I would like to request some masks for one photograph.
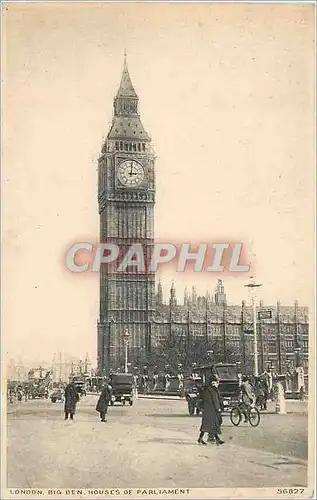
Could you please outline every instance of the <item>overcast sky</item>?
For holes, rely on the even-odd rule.
[[[263,284],[260,295],[266,304],[280,301],[289,305],[297,298],[301,305],[311,305],[313,295],[313,216],[314,198],[313,5],[213,4],[11,4],[4,11],[4,174],[4,315],[5,350],[14,356],[51,358],[54,352],[60,350],[83,356],[86,351],[95,356],[99,293],[98,276],[72,275],[65,270],[63,259],[66,250],[73,242],[97,240],[99,232],[97,193],[97,158],[111,122],[113,98],[120,81],[125,47],[127,51],[130,75],[139,96],[142,122],[152,137],[156,155],[157,197],[155,223],[157,237],[171,241],[240,241],[245,244],[258,281]],[[197,285],[198,292],[213,291],[219,276],[174,275],[170,272],[161,275],[167,291],[174,277],[180,297],[185,286]],[[236,303],[246,297],[245,276],[224,279],[229,302]]]

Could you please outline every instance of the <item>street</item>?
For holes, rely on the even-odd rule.
[[[183,487],[226,487],[230,488],[251,487],[306,486],[307,464],[307,402],[287,402],[288,415],[274,415],[272,403],[267,414],[262,414],[260,424],[256,429],[243,422],[238,428],[232,425],[228,415],[224,416],[223,438],[226,443],[221,446],[211,445],[203,446],[196,444],[201,418],[188,416],[186,400],[177,400],[141,398],[135,400],[133,407],[118,405],[109,408],[107,422],[102,424],[95,409],[98,396],[88,395],[78,405],[74,421],[63,421],[63,403],[53,403],[49,400],[30,400],[26,402],[8,404],[8,487],[33,488],[48,488]]]

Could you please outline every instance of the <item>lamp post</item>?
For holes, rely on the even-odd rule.
[[[123,338],[124,342],[125,350],[125,365],[124,369],[125,373],[128,373],[128,351],[129,339],[130,335],[128,331],[129,330],[125,330]]]
[[[257,378],[258,374],[258,354],[257,333],[257,325],[256,310],[256,306],[255,293],[253,293],[252,296],[253,321],[254,346],[254,374]],[[249,284],[248,284],[244,286],[248,288],[254,292],[259,287],[263,285],[259,284],[255,284],[253,276],[249,279],[251,280]]]

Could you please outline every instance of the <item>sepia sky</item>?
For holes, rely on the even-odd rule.
[[[110,127],[114,95],[120,82],[125,47],[131,77],[140,99],[140,111],[143,124],[152,137],[156,155],[157,190],[155,224],[156,237],[170,241],[236,241],[244,243],[258,281],[263,284],[260,294],[266,305],[280,301],[290,306],[297,298],[301,305],[311,305],[313,300],[314,118],[313,64],[314,6],[295,4],[105,4],[83,3],[77,4],[11,4],[3,8],[4,136],[3,174],[4,306],[4,349],[11,356],[26,359],[50,359],[57,350],[81,356],[87,351],[93,358],[96,353],[96,327],[99,295],[98,275],[72,275],[65,270],[63,256],[73,242],[97,240],[99,232],[97,193],[97,161],[102,142]],[[218,276],[173,274],[169,271],[161,275],[166,291],[174,278],[180,297],[185,286],[197,285],[198,293],[213,292]],[[246,276],[224,278],[228,302],[236,303],[247,297],[245,288]]]

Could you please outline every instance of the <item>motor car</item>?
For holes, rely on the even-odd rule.
[[[196,376],[185,377],[184,382],[184,392],[188,407],[188,411],[189,415],[198,415],[201,413],[203,406],[202,407],[201,391],[203,384],[202,377]]]
[[[50,397],[52,403],[61,402],[65,401],[64,400],[64,392],[63,388],[55,388],[51,394]]]
[[[240,391],[240,382],[238,374],[238,365],[231,363],[219,363],[213,364],[199,366],[195,369],[195,373],[201,377],[203,384],[206,384],[210,376],[216,376],[219,383],[218,387],[221,398],[224,411],[229,411],[236,404],[239,399]]]
[[[110,403],[112,406],[116,402],[121,402],[124,406],[127,402],[131,407],[133,404],[133,378],[132,374],[119,373],[113,374],[109,377],[110,384],[112,388],[112,395]]]

